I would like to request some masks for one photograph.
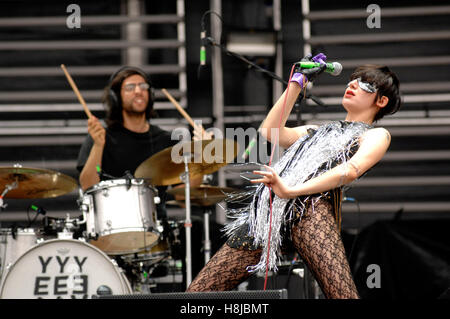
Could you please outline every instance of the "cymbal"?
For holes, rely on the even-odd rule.
[[[202,207],[214,206],[216,204],[222,200],[217,201],[213,201],[205,200],[207,201],[199,200],[195,200],[191,199],[191,206]],[[182,200],[172,200],[166,201],[166,205],[174,206],[178,206],[184,208],[185,208],[185,203],[184,199]]]
[[[237,189],[226,187],[222,187],[207,185],[202,185],[194,187],[190,187],[190,201],[192,205],[201,206],[211,206],[217,203],[223,201],[227,197],[227,193],[234,193],[238,191]],[[176,201],[183,201],[184,204],[185,196],[185,187],[180,187],[176,188],[173,188],[167,191],[167,193],[176,196]]]
[[[226,187],[222,187],[202,184],[198,186],[190,187],[190,194],[191,198],[196,198],[217,197],[221,197],[226,198],[228,192],[229,193],[237,192],[238,190],[234,188]],[[183,196],[185,195],[185,186],[174,188],[167,190],[167,193],[176,196],[178,195]]]
[[[185,167],[183,154],[189,154],[188,164],[189,174],[190,178],[200,177],[204,175],[213,173],[234,160],[238,153],[238,144],[232,140],[226,139],[214,139],[210,140],[203,140],[188,142],[181,142],[172,147],[167,148],[155,154],[139,165],[134,174],[135,178],[147,178],[152,185],[171,185],[183,182],[180,177],[185,171]]]
[[[9,190],[5,196],[7,198],[15,199],[34,198],[53,198],[70,192],[79,186],[78,185],[77,181],[71,177],[58,172],[45,169],[20,167],[0,167],[0,192],[3,192],[6,186],[17,182],[17,188]]]
[[[239,191],[235,188],[227,187],[223,187],[207,185],[201,185],[189,188],[191,203],[191,205],[198,206],[211,206],[216,204],[222,201],[227,197],[227,193],[234,193]],[[177,188],[168,189],[167,193],[175,196],[175,201],[181,201],[184,205],[186,187],[177,187]]]

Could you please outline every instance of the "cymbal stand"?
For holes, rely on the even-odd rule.
[[[186,288],[188,288],[192,280],[192,268],[191,245],[191,231],[192,225],[191,216],[190,193],[190,182],[188,162],[189,162],[191,158],[191,154],[184,154],[185,171],[180,178],[185,184],[185,197],[186,217],[184,225],[185,229],[186,239]]]
[[[211,250],[211,243],[209,233],[209,217],[211,213],[211,209],[208,207],[204,209],[204,249],[205,265],[207,264],[210,258]]]
[[[7,203],[6,205],[3,200],[4,197],[10,190],[18,188],[18,184],[17,179],[13,183],[9,184],[6,185],[4,190],[0,196],[0,209],[3,209],[7,207]]]

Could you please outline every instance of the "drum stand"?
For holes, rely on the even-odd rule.
[[[192,280],[192,268],[191,245],[191,230],[192,226],[191,217],[190,194],[190,183],[188,161],[189,163],[192,154],[184,154],[185,172],[182,174],[181,179],[185,184],[185,199],[186,215],[186,219],[184,224],[186,237],[186,288],[188,288]]]

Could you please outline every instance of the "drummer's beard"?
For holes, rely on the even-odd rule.
[[[137,95],[139,96],[136,96],[130,100],[124,101],[123,102],[122,108],[124,112],[131,116],[141,116],[145,113],[148,106],[148,99],[147,99],[143,96]]]

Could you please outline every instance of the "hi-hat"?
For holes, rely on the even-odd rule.
[[[181,142],[172,147],[167,148],[157,153],[146,160],[137,168],[134,174],[135,178],[147,178],[152,185],[170,185],[182,183],[181,176],[185,171],[184,155],[189,156],[188,161],[189,174],[190,178],[194,178],[213,173],[234,160],[238,153],[238,144],[232,140],[224,139],[215,139],[211,140],[202,140],[190,142]]]
[[[59,196],[70,192],[78,187],[77,181],[71,177],[58,172],[45,169],[18,167],[0,167],[0,193],[9,185],[13,185],[15,182],[14,188],[12,188],[6,193],[5,198],[17,199],[34,198],[50,198]]]
[[[192,205],[199,206],[211,206],[224,200],[227,196],[227,194],[234,193],[238,192],[238,190],[233,188],[226,187],[222,187],[207,185],[199,185],[201,186],[190,187],[190,201]],[[185,187],[176,187],[178,188],[173,188],[167,191],[168,194],[172,194],[176,197],[176,201],[185,201]]]

